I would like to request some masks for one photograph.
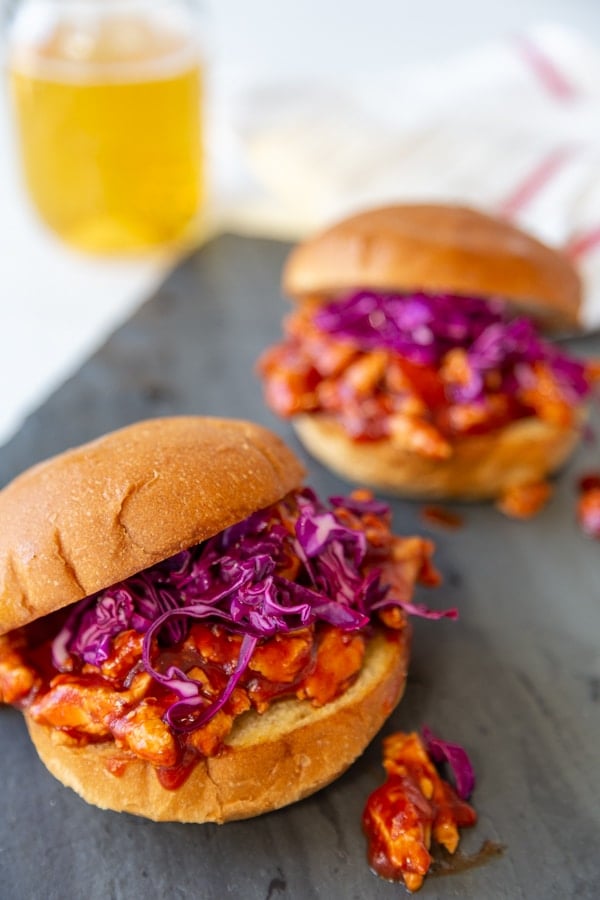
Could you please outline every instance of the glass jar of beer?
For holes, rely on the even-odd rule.
[[[203,200],[203,161],[201,128],[203,63],[201,24],[194,0],[24,0],[17,5],[9,31],[8,64],[25,180],[31,199],[44,222],[67,242],[85,250],[99,252],[129,252],[177,240],[192,228]]]

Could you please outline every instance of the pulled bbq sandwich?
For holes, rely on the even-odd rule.
[[[21,707],[36,750],[51,773],[94,805],[160,820],[204,822],[250,817],[295,801],[330,783],[359,755],[398,703],[404,688],[409,650],[408,612],[440,617],[411,600],[415,584],[438,582],[430,561],[432,545],[422,538],[393,536],[388,508],[365,490],[324,502],[302,485],[303,469],[291,451],[272,433],[248,422],[183,417],[142,422],[55,457],[23,473],[0,493],[0,701]]]
[[[437,205],[409,205],[374,209],[346,219],[300,244],[288,258],[283,277],[284,291],[297,300],[297,308],[286,321],[284,341],[266,352],[259,363],[269,406],[282,416],[291,417],[301,440],[316,458],[346,478],[405,496],[468,499],[497,498],[518,515],[520,504],[540,503],[547,494],[546,478],[564,463],[578,441],[593,377],[591,368],[570,357],[540,336],[539,329],[576,330],[581,296],[580,280],[567,258],[509,224],[468,208]]]

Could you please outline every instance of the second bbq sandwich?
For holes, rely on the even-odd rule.
[[[299,245],[292,253],[284,270],[283,289],[298,302],[287,322],[284,341],[266,352],[260,362],[268,404],[279,414],[291,418],[302,441],[318,459],[348,479],[406,496],[469,499],[494,498],[521,506],[537,505],[546,494],[546,478],[565,462],[579,439],[593,371],[540,336],[540,329],[569,331],[577,328],[581,290],[578,276],[566,257],[514,227],[470,208],[417,204],[374,209],[346,219]]]

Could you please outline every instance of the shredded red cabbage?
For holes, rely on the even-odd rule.
[[[330,503],[334,508],[343,507],[349,511],[358,515],[371,514],[386,517],[389,513],[389,505],[384,502],[374,498],[365,499],[354,496],[347,497],[339,496],[333,496],[328,499]]]
[[[378,501],[333,497],[330,508],[321,503],[313,492],[306,489],[294,495],[296,509],[287,518],[274,507],[260,511],[202,543],[76,604],[52,645],[54,666],[64,670],[71,655],[98,666],[107,659],[113,637],[131,627],[143,635],[143,663],[146,671],[178,697],[165,714],[170,726],[181,731],[196,729],[225,705],[246,669],[258,641],[278,633],[285,633],[321,621],[351,632],[366,627],[375,611],[396,605],[413,614],[434,618],[457,615],[455,610],[436,613],[394,596],[393,590],[383,583],[377,559],[363,531],[346,526],[334,513],[340,505],[359,517],[367,513],[388,517],[390,508]],[[154,642],[170,647],[184,639],[193,620],[221,623],[226,629],[242,636],[239,658],[225,690],[216,701],[204,696],[202,686],[174,665],[161,672],[152,664]],[[283,574],[294,569],[293,580]]]
[[[465,351],[470,375],[467,383],[451,387],[452,399],[457,402],[471,402],[483,398],[485,373],[493,371],[501,375],[501,390],[513,394],[531,378],[533,363],[540,362],[547,364],[557,381],[565,399],[574,405],[591,391],[583,364],[565,354],[539,336],[535,324],[526,318],[509,319],[504,303],[497,299],[487,299],[446,294],[382,294],[372,291],[362,290],[321,307],[314,315],[315,326],[326,333],[351,340],[360,349],[366,351],[382,348],[394,351],[412,363],[438,367],[446,354],[457,347]]]
[[[417,617],[433,620],[438,620],[443,618],[447,618],[451,620],[457,620],[459,616],[457,608],[451,608],[444,610],[435,610],[431,609],[424,604],[418,604],[406,602],[401,602],[402,609],[408,614]]]
[[[99,665],[108,658],[112,639],[121,631],[131,628],[144,633],[156,617],[164,612],[178,608],[180,604],[180,595],[175,582],[170,579],[171,566],[176,567],[179,557],[175,557],[127,579],[123,582],[87,598],[74,605],[63,627],[52,644],[52,657],[54,666],[59,669],[63,668],[69,656],[75,654],[88,663]],[[185,635],[185,625],[176,621],[169,625],[171,643],[181,641]]]
[[[457,744],[445,741],[435,736],[428,727],[424,726],[422,730],[423,737],[428,753],[436,763],[447,762],[452,770],[458,796],[464,800],[469,798],[475,786],[475,778],[473,766],[465,749]]]
[[[396,352],[417,364],[431,365],[439,363],[444,354],[454,347],[468,347],[491,325],[504,322],[504,308],[502,302],[495,300],[485,301],[479,298],[459,297],[449,294],[382,294],[372,291],[362,290],[330,303],[320,308],[315,315],[315,324],[323,331],[350,339],[366,350],[386,348]]]

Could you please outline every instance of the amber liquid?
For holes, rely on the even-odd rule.
[[[140,23],[129,22],[129,33],[111,27],[82,39],[63,26],[32,52],[12,54],[11,75],[26,185],[43,222],[66,241],[88,251],[105,252],[135,251],[181,238],[192,226],[202,202],[201,66],[185,37],[156,33]]]

